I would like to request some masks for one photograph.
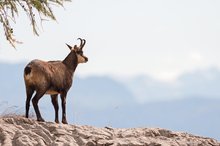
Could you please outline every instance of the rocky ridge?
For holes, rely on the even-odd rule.
[[[174,132],[169,130],[158,128],[135,128],[123,129],[107,127],[102,128],[98,128],[90,126],[66,125],[49,122],[38,122],[35,120],[17,116],[12,116],[14,117],[0,118],[0,145],[5,146],[36,146],[34,145],[43,146],[220,146],[220,144],[217,140],[209,138],[203,137],[181,132]]]

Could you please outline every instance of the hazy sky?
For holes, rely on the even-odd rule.
[[[13,49],[4,39],[2,30],[0,38],[0,62],[10,62],[14,63],[21,62],[27,62],[35,58],[47,60],[61,60],[70,52],[64,43],[74,44],[77,43],[76,38],[81,37],[87,40],[85,47],[85,54],[89,59],[88,63],[80,66],[77,71],[77,75],[105,75],[124,76],[149,75],[157,79],[166,80],[173,80],[183,73],[199,69],[203,69],[213,67],[220,68],[220,1],[216,0],[72,0],[72,3],[65,3],[65,9],[55,7],[54,11],[57,17],[57,22],[48,21],[43,23],[43,28],[40,28],[40,37],[33,36],[30,25],[27,19],[24,15],[20,15],[16,25],[14,26],[16,38],[24,42],[22,45],[17,45],[17,50]]]

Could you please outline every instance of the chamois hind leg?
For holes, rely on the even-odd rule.
[[[59,110],[58,99],[58,94],[54,94],[56,95],[51,95],[51,101],[54,107],[55,113],[55,122],[58,123],[59,123],[58,110]]]
[[[34,93],[34,89],[30,87],[27,87],[26,85],[26,118],[30,117],[29,116],[29,113],[30,101],[33,94]]]
[[[66,97],[67,93],[65,92],[61,93],[62,109],[62,123],[64,124],[68,124],[66,118]]]
[[[44,120],[41,115],[39,110],[38,103],[39,99],[47,92],[43,90],[39,90],[39,92],[38,90],[32,100],[32,103],[37,117],[37,121],[41,121],[44,122]]]

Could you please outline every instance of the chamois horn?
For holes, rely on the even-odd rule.
[[[83,43],[83,39],[79,38],[76,40],[80,40],[80,48],[82,48]]]

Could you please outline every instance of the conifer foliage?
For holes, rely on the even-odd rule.
[[[38,32],[38,24],[44,20],[48,18],[52,20],[56,20],[56,18],[52,10],[52,6],[59,6],[63,7],[64,2],[68,1],[72,1],[70,0],[0,0],[0,24],[2,24],[2,27],[6,38],[9,42],[14,48],[16,43],[20,43],[15,38],[13,34],[13,29],[11,26],[12,23],[16,23],[16,19],[21,11],[24,11],[29,19],[32,27],[33,31],[34,34],[39,35]]]

